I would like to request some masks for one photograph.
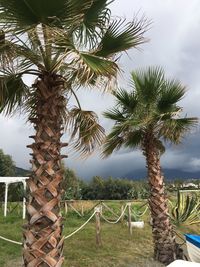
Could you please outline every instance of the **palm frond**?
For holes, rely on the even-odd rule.
[[[104,129],[98,122],[98,118],[96,114],[94,112],[81,110],[81,109],[76,107],[69,111],[67,122],[67,129],[69,129],[71,133],[71,137],[73,145],[72,145],[74,149],[84,157],[88,156],[89,155],[93,152],[94,152],[95,148],[101,145],[105,137]]]
[[[186,91],[186,87],[182,85],[179,81],[175,80],[168,80],[161,86],[163,86],[162,91],[161,89],[157,105],[158,111],[160,113],[165,113],[169,112],[175,108],[176,107],[176,103],[182,99]]]
[[[105,158],[109,156],[115,151],[117,151],[123,146],[124,142],[123,136],[121,134],[120,128],[116,126],[114,126],[110,134],[108,134],[103,145],[102,157]]]
[[[129,131],[124,135],[124,146],[129,148],[134,149],[141,146],[143,138],[143,132],[142,127],[141,129]]]
[[[165,148],[162,142],[163,140],[172,142],[176,144],[180,142],[185,133],[189,132],[191,128],[196,126],[198,122],[198,118],[181,118],[180,116],[182,109],[176,104],[184,95],[185,91],[185,87],[175,80],[170,81],[165,79],[163,69],[159,67],[150,67],[146,70],[137,70],[131,73],[132,81],[132,91],[129,92],[121,89],[113,93],[116,101],[114,108],[107,110],[104,114],[105,117],[114,121],[115,123],[110,133],[107,137],[104,146],[103,153],[108,156],[123,146],[125,147],[134,148],[140,146],[142,147],[145,134],[150,134],[154,140],[154,144],[160,153],[160,154],[164,153]]]
[[[122,122],[126,121],[126,117],[124,115],[118,108],[114,107],[111,109],[106,110],[108,111],[103,112],[103,116],[108,119],[110,119],[118,122]]]
[[[6,23],[12,27],[18,28],[20,30],[26,30],[32,28],[41,23],[47,25],[55,26],[57,27],[61,27],[63,22],[69,15],[69,9],[66,7],[69,7],[68,3],[73,1],[61,0],[56,1],[52,0],[8,0],[10,1],[4,0],[0,0],[0,21]]]
[[[3,68],[9,64],[13,59],[15,55],[15,52],[10,41],[6,40],[6,35],[4,30],[0,30],[0,64]]]
[[[76,28],[75,32],[74,32],[77,39],[80,43],[88,46],[91,48],[93,48],[105,31],[106,28],[109,23],[111,14],[110,10],[107,6],[113,1],[103,0],[93,0],[95,1],[91,1],[91,4],[89,8],[84,10],[82,20],[80,20],[80,25]]]
[[[159,95],[161,89],[165,80],[164,77],[164,70],[160,67],[149,67],[146,69],[140,69],[132,72],[131,75],[132,80],[131,82],[132,86],[136,92],[143,102],[145,104],[150,104],[155,103]]]
[[[13,44],[12,48],[16,51],[16,54],[22,58],[23,58],[30,63],[31,63],[30,66],[33,65],[37,66],[40,70],[44,70],[43,61],[40,54],[35,51],[34,51],[27,46],[17,45],[19,44]]]
[[[194,117],[189,117],[191,118],[181,118],[175,119],[177,118],[171,118],[164,121],[163,122],[158,135],[161,137],[162,136],[166,141],[170,141],[176,144],[180,143],[181,140],[186,133],[190,131],[192,127],[196,127],[198,123],[198,118]]]
[[[160,152],[161,155],[165,153],[165,147],[162,141],[158,139],[156,139],[154,140],[154,144],[155,144],[157,148]]]
[[[128,122],[127,121],[125,122],[114,125],[110,133],[106,138],[103,147],[102,157],[107,157],[113,153],[114,151],[118,151],[121,147],[135,148],[141,145],[142,140],[143,136],[143,130],[141,129],[132,129],[132,128]]]
[[[75,71],[72,72],[73,78],[73,79],[77,85],[87,86],[90,85],[95,86],[101,88],[101,90],[109,90],[114,84],[115,83],[117,74],[119,70],[117,64],[114,62],[108,59],[98,57],[89,53],[80,53],[75,55],[77,55],[77,59],[73,62]]]
[[[132,113],[137,106],[138,102],[137,96],[134,91],[130,92],[127,91],[123,89],[119,89],[115,92],[114,90],[113,94],[116,98],[116,104],[124,108],[122,109]]]
[[[85,75],[88,77],[92,76],[95,72],[95,74],[104,76],[109,77],[109,78],[113,76],[116,77],[118,69],[118,67],[116,63],[108,59],[106,59],[92,55],[88,53],[80,53],[80,66],[82,66],[81,71],[83,73],[83,77]]]
[[[148,28],[149,23],[144,17],[140,20],[139,20],[135,18],[132,22],[126,23],[126,21],[124,20],[119,19],[115,20],[111,23],[103,36],[95,54],[98,56],[105,57],[109,57],[121,52],[128,50],[133,47],[135,48],[144,43],[148,41],[145,39],[144,34]]]
[[[3,76],[0,76],[0,113],[2,112],[6,114],[7,115],[12,115],[15,111],[17,108],[21,107],[27,94],[29,89],[24,83],[20,74],[11,73]]]

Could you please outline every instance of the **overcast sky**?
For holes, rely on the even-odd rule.
[[[141,51],[136,50],[132,50],[121,58],[120,65],[124,70],[124,79],[120,78],[120,84],[126,88],[130,71],[139,67],[145,67],[151,65],[158,65],[164,68],[168,77],[173,77],[178,79],[189,88],[186,97],[181,103],[184,108],[185,113],[189,116],[200,116],[200,110],[199,104],[200,94],[200,40],[199,36],[200,28],[200,1],[198,0],[137,0],[117,0],[111,5],[112,14],[131,20],[137,12],[139,17],[144,14],[148,19],[153,21],[151,28],[145,35],[151,40],[141,47]],[[140,151],[122,151],[115,154],[107,160],[102,160],[97,156],[93,156],[84,162],[71,157],[66,161],[66,165],[76,170],[80,177],[90,178],[94,175],[112,176],[124,176],[128,173],[136,171],[144,168],[145,162],[143,157]],[[17,166],[25,168],[30,168],[29,159],[29,151],[25,146],[31,142],[28,137],[33,130],[30,125],[27,125],[24,119],[19,117],[11,118],[4,118],[0,115],[0,146],[6,154],[11,154]],[[178,147],[170,146],[162,159],[162,166],[169,169],[177,169],[190,172],[196,171],[200,171],[200,135],[198,129],[196,132],[186,137],[183,143]],[[102,93],[88,91],[84,91],[79,94],[84,108],[95,110],[99,114],[113,104],[113,99],[107,95],[102,96]],[[100,120],[103,126],[108,130],[110,126],[110,122],[100,116]],[[66,135],[63,139],[67,139]]]

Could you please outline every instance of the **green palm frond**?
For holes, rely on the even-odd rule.
[[[121,131],[121,127],[116,125],[117,126],[114,126],[110,134],[108,134],[103,145],[103,150],[102,154],[103,158],[105,158],[109,156],[115,151],[117,151],[123,146],[124,142],[123,135],[122,137]]]
[[[182,110],[176,103],[183,98],[185,91],[185,87],[175,80],[166,80],[163,69],[159,67],[150,67],[145,70],[137,70],[131,73],[132,83],[131,82],[132,90],[128,91],[121,89],[113,93],[115,97],[115,106],[103,113],[104,117],[113,120],[115,124],[107,138],[104,147],[103,152],[107,157],[114,151],[120,149],[122,146],[131,148],[140,147],[144,150],[144,137],[150,133],[154,141],[154,145],[162,155],[165,151],[165,147],[162,140],[169,141],[176,144],[180,142],[183,137],[191,128],[196,126],[198,122],[198,119],[194,117],[188,118],[180,118]]]
[[[28,93],[28,88],[24,83],[20,74],[10,73],[6,74],[8,75],[0,76],[0,113],[2,112],[6,114],[7,115],[12,115],[13,113],[16,109],[21,107]]]
[[[55,1],[51,0],[8,0],[10,1],[4,0],[0,0],[0,10],[1,14],[0,17],[0,21],[7,23],[13,27],[17,28],[21,30],[26,29],[33,28],[40,23],[48,25],[60,27],[62,20],[65,20],[68,15],[67,2],[69,1],[63,0],[59,0]]]
[[[103,0],[93,0],[95,1],[90,1],[91,4],[89,8],[85,10],[82,18],[80,21],[80,23],[74,32],[77,39],[80,43],[80,44],[89,45],[90,48],[93,48],[105,31],[106,28],[109,23],[111,14],[110,10],[107,6],[113,1]]]
[[[158,134],[159,136],[164,138],[167,141],[169,141],[176,144],[180,143],[181,139],[185,134],[191,130],[191,128],[196,127],[198,123],[198,118],[194,117],[189,117],[191,118],[172,118],[164,120]]]
[[[28,61],[30,64],[30,66],[33,65],[37,66],[40,70],[44,70],[45,68],[43,64],[43,59],[42,59],[40,54],[35,51],[31,49],[27,46],[22,46],[17,44],[13,44],[12,47],[14,51],[15,51],[17,55],[26,61]]]
[[[186,90],[186,87],[182,85],[179,81],[174,80],[171,80],[167,81],[163,84],[164,90],[161,90],[160,95],[160,97],[157,104],[158,110],[159,113],[163,113],[172,112],[175,106],[176,108],[176,103],[182,99],[185,94]]]
[[[126,117],[124,115],[118,108],[114,107],[113,108],[108,110],[104,112],[103,111],[103,116],[108,119],[110,119],[118,122],[119,123],[124,122],[126,121]]]
[[[164,70],[160,67],[150,67],[146,69],[140,69],[132,72],[131,75],[132,80],[131,83],[138,96],[144,104],[149,104],[154,103],[156,99],[157,99],[165,81],[164,78]]]
[[[124,146],[129,148],[134,149],[141,146],[143,138],[143,130],[141,129],[137,130],[135,130],[127,132],[124,136]]]
[[[116,77],[119,70],[117,64],[114,62],[108,59],[98,57],[89,53],[80,53],[75,55],[77,56],[73,63],[74,65],[76,70],[72,72],[73,78],[77,85],[87,86],[90,85],[95,86],[99,88],[101,88],[101,90],[110,90],[115,82],[116,81]]]
[[[141,129],[137,130],[132,130],[129,124],[130,123],[125,122],[124,123],[116,124],[106,138],[105,142],[103,145],[103,151],[102,153],[103,157],[107,157],[113,153],[113,152],[118,150],[122,147],[135,148],[141,145],[143,135],[143,131]]]
[[[162,141],[158,139],[154,139],[156,140],[154,141],[156,148],[157,146],[158,152],[159,150],[161,155],[165,153],[165,147]]]
[[[7,40],[6,39],[5,31],[1,30],[0,31],[0,64],[1,66],[5,66],[9,65],[9,64],[13,59],[15,55],[15,52],[12,46],[12,43]]]
[[[119,19],[112,22],[103,36],[95,54],[98,56],[105,57],[109,57],[116,54],[127,50],[134,47],[138,47],[141,44],[147,41],[144,37],[144,34],[147,29],[149,24],[147,20],[144,17],[140,20],[136,19],[131,22],[127,23],[123,20]]]
[[[137,96],[134,91],[130,92],[127,91],[123,89],[120,89],[115,92],[113,92],[113,94],[116,98],[117,102],[116,102],[119,106],[123,107],[124,112],[126,109],[127,111],[128,112],[134,112],[134,111],[137,106],[138,102]]]
[[[118,69],[118,67],[116,63],[108,59],[106,59],[92,55],[88,53],[80,53],[80,66],[82,66],[81,71],[84,77],[85,75],[89,77],[90,77],[94,74],[105,76],[109,78],[113,77],[112,76],[116,77]]]
[[[94,112],[81,110],[80,108],[75,107],[69,112],[67,122],[67,127],[71,132],[71,138],[73,142],[73,147],[77,151],[84,157],[89,155],[94,151],[96,147],[100,146],[105,138],[104,129],[98,122],[98,118],[96,114]]]

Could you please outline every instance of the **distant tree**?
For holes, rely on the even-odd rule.
[[[95,176],[90,182],[84,183],[81,186],[82,199],[99,200],[121,200],[133,198],[131,192],[135,190],[134,187],[134,182],[126,179],[122,179],[118,178],[118,179],[111,177],[104,179],[103,178],[99,176]]]
[[[4,154],[3,150],[1,148],[0,151],[0,177],[7,177],[5,176],[11,177],[15,175],[15,165],[13,161],[11,156],[9,155]],[[3,201],[4,195],[4,187],[5,185],[0,183],[0,200]]]
[[[81,197],[80,179],[76,174],[74,170],[69,168],[64,167],[63,170],[63,183],[62,181],[63,197],[65,199],[80,199]]]
[[[11,176],[9,177],[14,176],[15,172],[15,165],[13,161],[11,156],[9,155],[4,154],[3,150],[1,148],[0,150],[0,176],[2,177],[9,176]]]

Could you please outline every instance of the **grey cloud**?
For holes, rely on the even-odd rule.
[[[199,88],[200,82],[200,52],[199,54],[200,41],[198,35],[200,31],[200,0],[179,0],[175,1],[171,0],[166,1],[160,0],[116,0],[112,5],[113,14],[127,18],[127,20],[131,20],[138,11],[140,17],[144,12],[145,16],[153,21],[151,28],[146,34],[151,41],[141,46],[142,51],[134,50],[134,49],[127,54],[122,56],[120,64],[124,71],[124,76],[119,78],[121,86],[128,88],[129,72],[136,68],[151,65],[158,65],[163,66],[168,77],[175,77],[189,88],[186,98],[181,103],[184,108],[184,113],[190,116],[200,116],[200,110],[199,106],[200,92]],[[65,165],[74,168],[81,177],[87,178],[95,175],[110,176],[124,176],[128,173],[144,169],[145,161],[140,151],[121,150],[108,159],[102,160],[99,156],[95,155],[85,161],[76,160],[70,156]],[[24,120],[20,118],[5,119],[0,115],[0,146],[8,153],[12,155],[18,166],[29,168],[29,151],[25,146],[31,142],[28,137],[32,131],[30,127],[26,125]],[[162,159],[163,168],[185,170],[192,172],[200,170],[199,163],[200,159],[199,150],[200,144],[199,131],[194,134],[189,136],[184,140],[183,144],[177,147],[171,146],[167,146],[167,151]],[[80,90],[78,94],[84,108],[96,111],[100,116],[100,121],[109,133],[112,123],[102,117],[101,112],[113,105],[113,98],[107,94],[102,96],[101,92],[85,90]],[[26,82],[31,83],[29,77],[26,77]],[[69,136],[65,135],[63,138],[67,140]]]

